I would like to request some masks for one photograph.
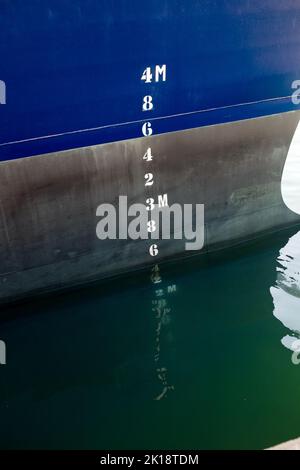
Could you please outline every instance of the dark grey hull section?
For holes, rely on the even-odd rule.
[[[150,170],[155,174],[155,184],[151,190],[152,194],[168,194],[169,203],[205,204],[205,245],[201,253],[254,237],[268,230],[277,229],[298,222],[300,218],[285,207],[281,197],[280,184],[282,171],[290,144],[300,117],[299,111],[290,113],[132,140],[5,162],[0,165],[0,242],[1,246],[0,301],[8,301],[29,295],[69,287],[135,269],[169,258],[186,254],[183,240],[159,240],[160,252],[157,258],[151,258],[148,251],[150,241],[114,240],[99,241],[96,236],[96,209],[100,203],[118,204],[118,195],[127,195],[129,203],[144,203],[146,193],[144,184],[145,162],[142,158],[149,144],[155,157]]]

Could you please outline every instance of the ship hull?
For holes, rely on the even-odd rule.
[[[168,204],[205,204],[205,244],[200,254],[251,239],[268,231],[278,229],[299,222],[299,217],[287,209],[282,200],[280,188],[281,176],[288,150],[300,117],[298,111],[268,117],[206,127],[60,152],[5,162],[0,165],[0,198],[1,202],[0,229],[0,300],[4,302],[35,294],[62,289],[113,276],[153,264],[154,260],[149,254],[149,240],[99,240],[96,235],[97,218],[96,211],[99,204],[108,203],[116,206],[120,195],[128,195],[128,204],[145,202],[143,149],[150,144],[154,155],[159,151],[160,158],[152,162],[157,194],[168,194]],[[159,240],[160,251],[154,262],[159,262],[193,254],[185,250],[184,240],[177,240]]]
[[[139,0],[39,1],[1,0],[0,5],[0,284],[0,301],[4,302],[35,294],[67,288],[149,266],[155,263],[193,254],[186,251],[185,239],[163,239],[158,242],[159,253],[149,251],[149,240],[115,239],[99,240],[96,235],[98,205],[104,204],[118,205],[119,196],[127,196],[129,204],[145,203],[147,197],[166,196],[169,204],[204,204],[204,245],[200,253],[222,248],[298,222],[298,216],[285,207],[281,199],[280,183],[283,167],[300,115],[300,33],[300,5],[293,0],[150,0],[144,3]],[[152,173],[155,183],[150,189],[145,187],[146,173]],[[149,146],[155,158],[149,163],[142,159]]]

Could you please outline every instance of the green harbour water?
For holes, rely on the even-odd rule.
[[[0,366],[0,448],[8,449],[262,449],[300,435],[300,366],[292,362],[292,344],[300,334],[300,226],[225,251],[159,266],[155,269],[63,294],[37,299],[17,305],[1,307],[0,338],[6,342],[8,364]]]

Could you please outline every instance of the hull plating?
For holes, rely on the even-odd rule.
[[[153,161],[158,194],[168,193],[169,203],[205,204],[205,245],[201,253],[255,237],[261,233],[298,222],[299,217],[287,209],[282,201],[280,187],[282,172],[290,144],[300,117],[299,111],[269,117],[195,129],[56,153],[2,163],[0,167],[0,197],[1,203],[0,232],[1,300],[6,301],[30,294],[68,287],[141,267],[153,262],[148,251],[149,242],[142,240],[111,240],[99,241],[96,236],[96,209],[101,202],[115,204],[120,194],[128,195],[129,203],[145,202],[143,150],[150,143],[154,154],[159,151],[161,157]],[[171,239],[159,241],[161,249],[156,262],[185,254],[184,241]]]

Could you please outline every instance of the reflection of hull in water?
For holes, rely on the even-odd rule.
[[[113,240],[99,241],[96,237],[96,207],[102,203],[116,203],[120,194],[128,195],[128,203],[145,202],[144,182],[143,149],[151,143],[153,154],[159,154],[160,158],[153,160],[157,194],[168,193],[169,203],[205,203],[205,244],[203,252],[253,237],[265,231],[284,226],[299,220],[298,216],[289,211],[282,202],[280,190],[281,173],[292,137],[299,119],[299,112],[291,112],[268,117],[242,121],[96,146],[12,161],[3,163],[0,169],[0,193],[2,205],[0,238],[1,250],[1,299],[7,300],[29,293],[61,288],[141,267],[152,261],[148,251],[149,241]],[[184,240],[160,241],[160,251],[156,261],[184,254]]]
[[[274,307],[274,315],[291,333],[283,337],[281,341],[284,346],[291,350],[299,350],[300,328],[300,240],[300,231],[290,238],[288,242],[280,251],[278,261],[276,286],[271,287],[270,291],[273,299]]]

